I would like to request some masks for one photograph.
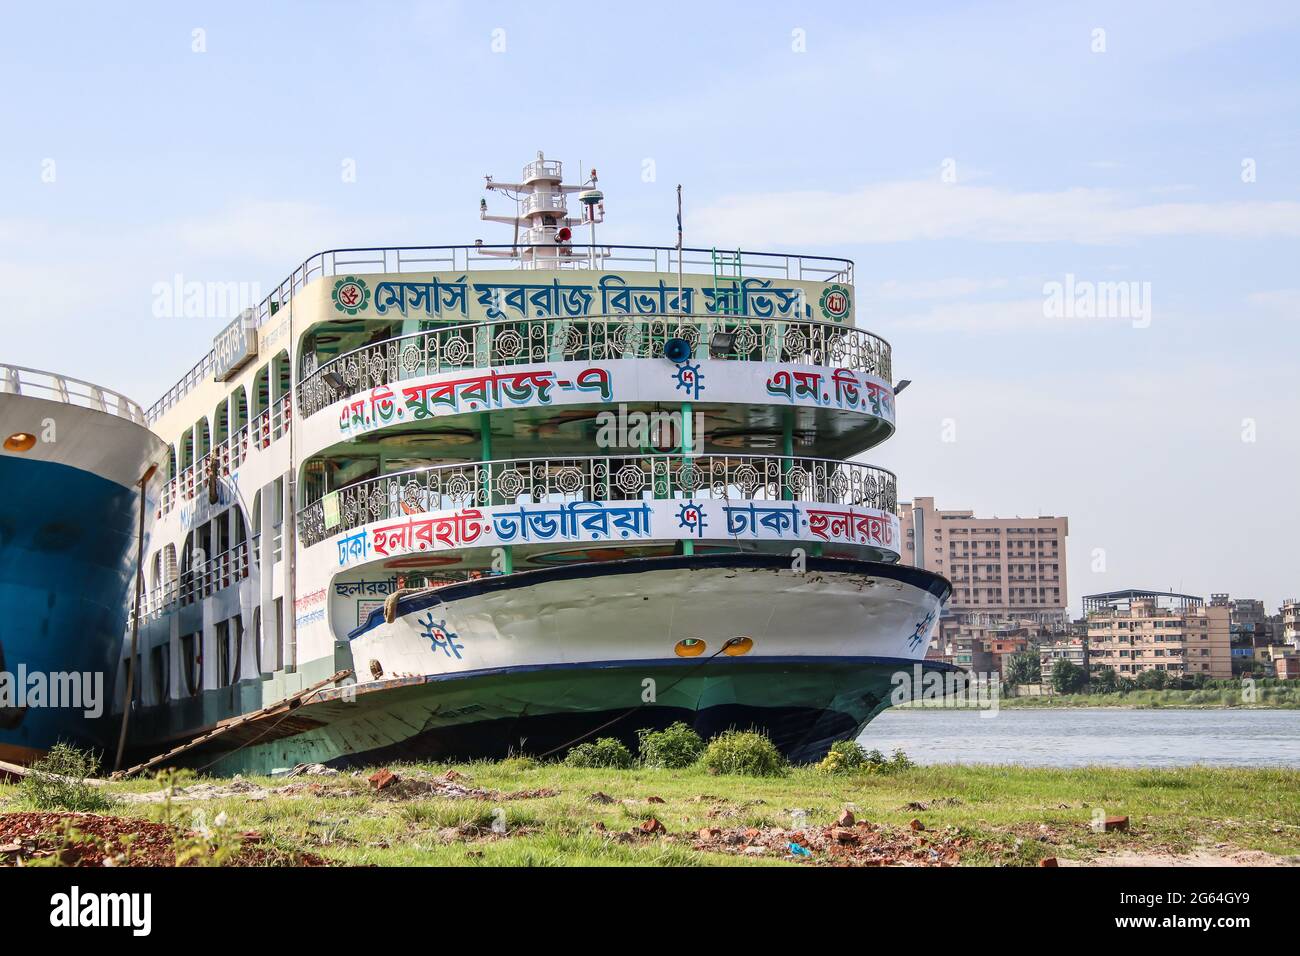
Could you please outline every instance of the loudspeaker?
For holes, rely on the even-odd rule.
[[[680,338],[671,338],[666,341],[664,347],[664,355],[666,359],[675,363],[687,362],[693,355],[691,345],[687,340]]]

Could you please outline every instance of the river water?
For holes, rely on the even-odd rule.
[[[901,748],[917,763],[1005,763],[1042,766],[1073,767],[1094,764],[1119,766],[1166,767],[1199,763],[1226,766],[1283,766],[1300,768],[1300,710],[1128,710],[1095,708],[1007,709],[988,717],[975,710],[890,709],[871,722],[860,739],[861,745],[888,753]]]

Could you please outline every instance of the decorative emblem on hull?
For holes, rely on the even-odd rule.
[[[432,651],[442,650],[445,656],[462,659],[461,651],[465,645],[458,643],[458,634],[447,628],[445,619],[435,622],[430,611],[424,619],[417,619],[417,623],[424,627],[420,636],[430,641]]]
[[[909,650],[915,650],[925,639],[928,636],[930,628],[935,618],[935,611],[931,610],[924,619],[917,623],[913,634],[909,637],[908,642]]]

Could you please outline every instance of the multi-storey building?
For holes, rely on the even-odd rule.
[[[1090,659],[1088,639],[1072,638],[1042,644],[1038,647],[1042,682],[1046,684],[1051,682],[1055,666],[1058,661],[1067,660],[1088,672]]]
[[[1226,604],[1206,605],[1202,598],[1188,595],[1131,589],[1084,596],[1083,605],[1089,628],[1089,662],[1093,672],[1110,667],[1120,676],[1131,678],[1146,670],[1158,670],[1177,675],[1200,674],[1212,678],[1230,678],[1232,674],[1230,634],[1230,609]]]
[[[1252,599],[1231,599],[1228,593],[1213,593],[1211,597],[1210,605],[1228,607],[1230,616],[1230,627],[1233,647],[1249,650],[1253,648],[1267,646],[1272,643],[1272,625],[1262,600]],[[1245,656],[1251,656],[1248,652]]]
[[[1282,634],[1282,641],[1300,649],[1300,600],[1293,598],[1287,598],[1281,606]]]
[[[1069,530],[1066,517],[1008,518],[979,518],[971,511],[940,511],[931,497],[919,497],[900,505],[903,562],[942,574],[953,583],[953,596],[942,617],[936,640],[940,653],[958,658],[956,646],[968,647],[970,642],[995,639],[1009,629],[1025,628],[1031,634],[1062,632],[1068,625],[1065,540]]]

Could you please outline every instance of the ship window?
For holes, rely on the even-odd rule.
[[[169,696],[170,686],[170,645],[165,643],[153,647],[151,654],[151,672],[153,684],[153,703],[158,704],[165,703]]]
[[[230,434],[229,426],[230,404],[228,399],[224,399],[218,404],[213,418],[214,424],[214,432],[213,441],[218,448],[226,441]]]
[[[259,606],[254,608],[253,615],[253,644],[256,661],[256,667],[259,674],[263,672],[262,663],[263,659],[261,607]]]
[[[248,407],[245,389],[239,385],[230,397],[230,428],[232,434],[236,434],[248,424]]]
[[[285,667],[292,667],[296,665],[296,646],[285,639],[283,598],[276,598],[274,602],[276,622],[277,643],[284,648],[283,661]]]
[[[194,464],[194,435],[193,428],[189,428],[183,432],[181,440],[181,447],[180,467],[183,472]]]
[[[207,456],[211,450],[211,439],[208,421],[206,416],[197,422],[195,428],[195,437],[196,447],[195,451],[196,459],[200,460]]]
[[[231,683],[237,683],[242,677],[242,654],[245,630],[241,613],[237,614],[231,621],[232,660]]]
[[[229,621],[222,621],[215,624],[215,641],[217,656],[217,676],[218,686],[225,687],[230,684],[230,668],[232,656],[230,652],[230,632]]]
[[[181,664],[184,671],[187,691],[192,696],[197,695],[202,687],[202,667],[200,635],[195,633],[191,633],[181,636]]]

